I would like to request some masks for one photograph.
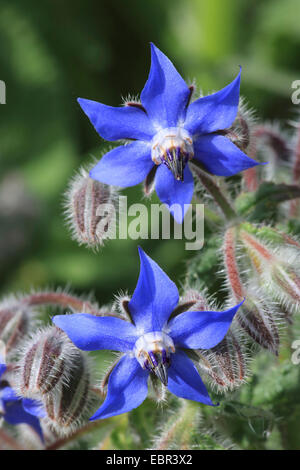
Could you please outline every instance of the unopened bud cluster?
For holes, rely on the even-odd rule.
[[[293,313],[298,312],[300,307],[300,245],[298,241],[274,228],[265,226],[256,226],[246,222],[236,226],[228,228],[225,234],[223,247],[225,268],[227,277],[227,283],[233,298],[237,300],[246,299],[239,311],[236,318],[240,325],[251,338],[261,346],[277,354],[279,349],[280,329],[285,323],[286,317],[291,317]]]
[[[87,170],[81,169],[71,182],[65,196],[65,210],[66,218],[71,230],[73,238],[79,243],[94,248],[103,245],[104,241],[112,234],[115,228],[116,215],[115,192],[112,187],[90,178]]]
[[[244,383],[248,375],[248,351],[245,342],[245,338],[236,321],[234,320],[228,332],[223,340],[216,347],[205,350],[194,350],[191,357],[199,368],[201,375],[205,376],[213,388],[220,392],[237,388]],[[186,306],[186,310],[195,311],[206,311],[217,310],[211,299],[207,298],[205,294],[196,289],[186,289],[184,296],[181,300],[182,306]]]
[[[254,115],[252,110],[248,108],[243,98],[240,98],[239,105],[239,109],[236,118],[232,124],[230,128],[223,130],[227,138],[228,138],[243,151],[249,150],[253,146],[252,137],[253,128],[255,121]]]
[[[90,365],[85,354],[77,348],[62,331],[55,327],[47,327],[46,329],[38,331],[24,346],[18,366],[18,387],[21,395],[30,398],[37,398],[43,401],[47,415],[47,420],[53,429],[60,434],[67,434],[85,419],[88,419],[92,400],[91,391],[91,378]]]
[[[11,299],[5,300],[0,304],[0,340],[5,344],[6,354],[9,356],[13,355],[25,336],[30,332],[35,322],[36,313],[33,308],[27,305],[20,300],[13,297]]]

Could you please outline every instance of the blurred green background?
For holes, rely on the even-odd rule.
[[[80,165],[91,162],[91,155],[100,156],[105,146],[77,104],[78,96],[117,106],[121,103],[121,97],[141,92],[147,77],[150,64],[149,42],[153,41],[174,63],[186,80],[196,79],[200,88],[207,92],[224,87],[237,74],[239,64],[243,66],[241,91],[261,119],[288,121],[296,111],[290,100],[292,80],[300,79],[300,30],[299,26],[300,4],[298,0],[163,0],[126,0],[74,0],[70,1],[48,0],[0,0],[0,79],[5,81],[7,89],[7,104],[0,107],[0,288],[2,294],[49,286],[70,285],[79,293],[94,291],[100,303],[108,302],[120,289],[133,291],[138,273],[137,240],[112,240],[97,254],[71,240],[62,215],[62,196],[69,180]],[[184,250],[184,240],[154,241],[141,239],[140,244],[178,283],[184,279],[186,259],[195,254]],[[141,186],[124,191],[131,201],[140,202]]]

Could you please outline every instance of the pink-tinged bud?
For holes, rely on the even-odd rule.
[[[224,245],[223,249],[224,253],[224,262],[228,280],[228,284],[236,301],[240,301],[245,295],[243,284],[240,273],[240,270],[238,264],[238,248],[237,241],[238,231],[238,227],[233,226],[226,230],[224,238]]]
[[[286,306],[291,312],[298,312],[300,308],[300,250],[297,241],[286,235],[274,232],[278,237],[281,237],[280,242],[275,246],[269,245],[244,230],[241,230],[241,239],[246,249],[255,271],[259,279],[261,288],[271,296],[275,300],[281,304]]]
[[[53,391],[44,395],[43,400],[47,414],[46,422],[58,435],[68,435],[81,425],[88,420],[94,410],[96,396],[92,390],[91,375],[90,366],[86,355],[79,350],[72,357],[72,365],[70,362],[68,374],[65,381],[60,380]]]
[[[15,350],[23,339],[29,332],[31,328],[35,323],[35,314],[34,310],[16,299],[14,299],[4,302],[0,306],[0,340],[4,342],[7,354],[14,354]]]
[[[274,285],[271,284],[269,289],[273,291],[274,297],[285,305],[288,306],[291,312],[298,312],[300,307],[300,277],[298,273],[296,273],[294,269],[288,266],[277,264],[279,265],[274,265],[271,274],[271,278]]]
[[[269,267],[276,261],[275,255],[272,250],[255,237],[244,231],[241,231],[241,240],[245,245],[254,267],[258,273],[262,272],[264,268]]]
[[[239,109],[235,120],[230,128],[224,130],[223,133],[236,145],[244,151],[251,147],[252,139],[252,128],[255,120],[254,119],[252,110],[247,108],[246,104],[242,98],[240,98]]]
[[[272,352],[276,355],[278,354],[280,340],[279,339],[279,332],[278,328],[280,324],[282,315],[275,304],[267,300],[266,295],[261,292],[261,296],[253,295],[247,290],[247,298],[236,316],[236,320],[241,327],[248,333],[250,337],[262,347]]]
[[[225,232],[224,249],[224,260],[227,276],[228,285],[235,301],[240,301],[242,297],[246,299],[237,314],[235,320],[246,333],[256,342],[262,347],[267,349],[278,355],[279,341],[278,323],[279,325],[281,320],[281,315],[276,305],[269,300],[269,296],[261,289],[253,287],[251,283],[252,282],[251,275],[249,281],[249,267],[251,264],[242,254],[240,238],[249,236],[251,240],[251,248],[249,256],[257,272],[264,272],[266,263],[270,263],[273,258],[272,254],[266,247],[261,245],[258,240],[245,233],[241,236],[239,227],[231,227]]]
[[[300,250],[300,242],[293,236],[281,231],[274,227],[263,225],[256,225],[245,222],[240,225],[242,230],[253,236],[259,238],[257,239],[263,243],[268,244],[270,251],[274,250],[275,248],[278,253],[278,248],[293,247]]]
[[[88,419],[91,405],[96,397],[92,391],[91,376],[91,368],[86,354],[77,348],[66,335],[63,331],[56,327],[51,326],[37,332],[24,346],[18,366],[18,376],[16,382],[19,393],[23,396],[42,400],[47,413],[46,423],[60,435],[67,434],[76,428],[84,419]]]
[[[209,310],[211,303],[206,297],[206,293],[204,289],[203,293],[199,290],[195,288],[190,288],[190,287],[184,290],[184,294],[180,300],[178,308],[179,308],[181,313],[188,310],[198,311],[202,311]]]
[[[248,356],[243,335],[235,328],[231,327],[227,334],[220,344],[209,350],[201,350],[195,351],[199,358],[198,365],[201,373],[204,373],[207,377],[212,387],[213,387],[220,391],[232,390],[242,385],[245,381],[248,375]]]
[[[204,311],[209,309],[207,299],[195,288],[186,287],[184,294],[181,298],[177,306],[171,314],[170,319],[175,317],[180,314],[189,310],[196,311]]]
[[[18,387],[22,396],[33,398],[38,398],[52,391],[58,386],[60,382],[68,382],[73,363],[80,354],[78,349],[62,331],[55,327],[49,327],[36,332],[33,337],[28,340],[24,346],[18,365]]]
[[[104,241],[113,235],[115,228],[116,217],[115,190],[110,186],[99,182],[90,178],[86,170],[82,169],[71,182],[65,198],[65,214],[72,233],[72,237],[79,243],[94,248],[103,245]]]
[[[220,391],[232,390],[240,386],[246,380],[248,373],[248,358],[245,343],[245,339],[243,333],[239,330],[234,322],[227,334],[221,343],[212,349],[206,350],[200,350],[190,351],[191,357],[198,366],[201,372],[206,375],[208,380],[213,388],[217,388]],[[205,292],[198,292],[200,290],[188,288],[181,300],[182,305],[190,306],[184,310],[197,311],[212,311],[216,310],[216,306],[212,300],[206,297]]]

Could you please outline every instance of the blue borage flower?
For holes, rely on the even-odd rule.
[[[108,152],[90,172],[91,178],[107,184],[123,187],[133,186],[143,181],[156,165],[155,186],[159,199],[168,206],[176,221],[181,223],[192,198],[194,186],[193,178],[188,162],[195,158],[209,173],[221,176],[230,176],[258,164],[245,154],[220,132],[231,126],[237,115],[239,100],[240,74],[227,86],[218,92],[198,99],[190,103],[192,92],[171,62],[157,47],[151,44],[151,67],[148,79],[141,94],[141,103],[127,102],[124,107],[112,107],[91,100],[79,98],[78,102],[100,136],[109,141],[124,139],[134,141],[129,144],[120,146]]]
[[[44,442],[43,434],[39,419],[45,417],[46,413],[41,403],[35,400],[20,397],[15,392],[7,383],[6,381],[1,378],[6,370],[6,365],[2,356],[0,354],[0,415],[8,424],[15,425],[24,423],[32,427],[39,436],[42,442]]]
[[[105,418],[127,412],[137,407],[145,400],[148,390],[147,382],[150,374],[155,374],[170,391],[179,397],[214,406],[193,362],[185,353],[183,349],[208,349],[217,345],[224,337],[240,304],[224,312],[211,312],[188,311],[172,317],[172,313],[180,300],[177,287],[154,261],[139,248],[141,266],[137,286],[128,305],[132,323],[113,317],[98,317],[88,314],[60,315],[53,317],[53,322],[66,333],[78,348],[88,351],[107,349],[123,352],[124,354],[109,375],[107,397],[102,405],[90,420]]]

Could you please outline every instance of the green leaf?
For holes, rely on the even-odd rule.
[[[296,185],[278,184],[271,182],[266,182],[261,184],[257,191],[249,193],[242,193],[237,199],[235,205],[237,212],[241,215],[247,216],[248,219],[252,221],[262,221],[266,219],[266,217],[275,221],[277,218],[278,205],[282,202],[294,199],[300,197],[300,187]]]

